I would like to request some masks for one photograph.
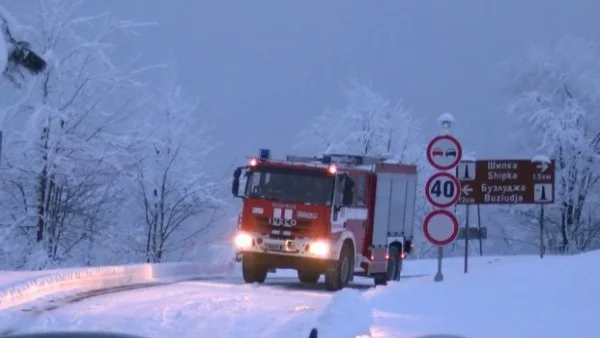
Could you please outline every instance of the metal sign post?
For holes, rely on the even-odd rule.
[[[477,206],[477,218],[478,230],[479,234],[480,234],[478,238],[479,242],[479,248],[480,256],[483,256],[482,240],[484,239],[482,235],[481,234],[483,229],[481,225],[480,209],[480,205],[478,203]]]
[[[442,246],[438,246],[437,259],[437,271],[434,277],[434,281],[436,282],[440,282],[444,279],[442,271],[443,248]]]
[[[548,170],[552,166],[551,188],[552,196],[552,200],[554,200],[554,163],[550,159],[543,155],[537,155],[532,158],[531,161],[535,165],[537,170],[541,172],[540,176],[549,171]],[[540,258],[543,258],[545,253],[545,248],[543,236],[544,236],[544,203],[540,203],[540,214],[539,218],[540,232],[539,244],[540,248]],[[548,193],[548,184],[543,184],[545,185],[540,185],[536,188],[534,188],[534,196],[538,196],[537,200],[545,200]],[[534,179],[538,178],[538,176],[534,176]]]
[[[434,278],[434,281],[442,281],[443,279],[442,269],[443,247],[453,242],[457,237],[459,233],[459,224],[457,219],[453,213],[446,209],[436,209],[429,213],[424,220],[423,229],[424,234],[427,240],[438,247],[438,269]]]
[[[469,220],[469,215],[470,211],[469,209],[469,205],[466,206],[465,227],[465,235],[464,239],[465,243],[464,252],[464,273],[468,273],[468,266],[469,246],[469,225],[470,227]]]
[[[459,231],[459,224],[454,213],[448,209],[456,205],[461,195],[461,184],[452,173],[453,169],[458,165],[462,157],[462,148],[458,140],[450,135],[450,128],[455,119],[451,114],[441,114],[437,121],[442,124],[442,130],[440,134],[432,139],[427,146],[426,155],[431,166],[438,170],[428,180],[425,187],[425,194],[428,201],[435,209],[426,216],[423,225],[423,232],[427,240],[438,248],[437,255],[437,271],[434,277],[434,282],[440,282],[444,279],[442,271],[443,247],[451,243],[457,238]]]

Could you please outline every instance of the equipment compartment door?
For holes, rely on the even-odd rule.
[[[363,175],[351,175],[351,178],[355,181],[354,190],[354,201],[352,206],[346,209],[347,217],[346,224],[346,228],[352,232],[354,236],[356,244],[356,255],[362,255],[367,225],[368,223],[368,210],[366,206],[366,177]]]
[[[391,204],[392,190],[392,174],[388,173],[377,173],[377,181],[375,197],[375,202],[373,228],[372,245],[376,247],[381,246],[387,246],[387,236],[389,224],[390,210],[392,206]]]
[[[416,176],[398,173],[381,172],[377,174],[377,180],[376,199],[373,234],[373,245],[388,245],[387,241],[388,237],[399,237],[406,236],[405,229],[411,227],[412,218],[414,217],[414,205]]]
[[[389,237],[400,237],[405,236],[405,232],[406,224],[413,218],[412,208],[414,208],[414,185],[410,185],[410,180],[411,176],[404,174],[398,174],[394,173],[392,177],[392,184],[391,207],[389,215],[388,234]]]

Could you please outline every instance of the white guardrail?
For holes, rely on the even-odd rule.
[[[175,282],[179,280],[227,275],[233,272],[234,262],[213,264],[186,262],[184,263],[167,263],[145,264],[112,266],[61,270],[44,275],[0,286],[0,310],[20,306],[26,303],[51,297],[110,288],[131,286],[141,284],[167,282]]]

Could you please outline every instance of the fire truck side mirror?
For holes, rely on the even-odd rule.
[[[238,197],[239,191],[240,175],[241,177],[242,168],[240,167],[234,171],[233,177],[232,188],[232,193],[234,197]]]

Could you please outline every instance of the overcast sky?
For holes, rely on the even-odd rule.
[[[157,22],[159,27],[146,29],[144,37],[123,44],[118,56],[124,59],[141,52],[146,63],[165,62],[172,56],[179,63],[181,83],[187,91],[201,98],[198,120],[214,126],[213,135],[222,145],[215,157],[214,169],[229,164],[236,157],[255,154],[258,147],[269,147],[281,155],[289,152],[299,128],[308,125],[310,119],[328,107],[336,108],[343,104],[340,89],[341,83],[354,77],[367,83],[393,100],[403,98],[426,123],[430,136],[437,131],[436,118],[441,112],[451,111],[457,119],[456,132],[466,147],[476,151],[480,158],[507,156],[507,149],[502,145],[508,131],[499,112],[503,97],[495,77],[499,62],[521,55],[530,43],[547,43],[566,34],[598,38],[600,31],[600,2],[596,0],[485,0],[460,1],[390,0],[369,1],[321,0],[270,1],[138,0],[99,0],[87,2],[84,10],[92,12],[107,10],[120,18]],[[17,1],[2,0],[2,5],[13,10]]]

